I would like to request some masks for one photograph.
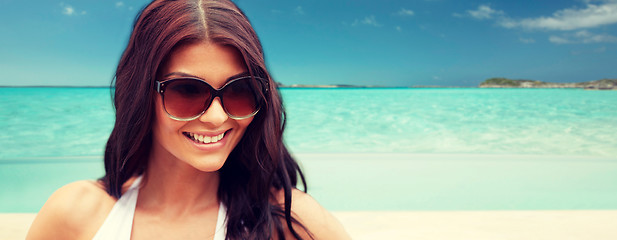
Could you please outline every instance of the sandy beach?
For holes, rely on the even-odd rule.
[[[560,240],[612,240],[617,239],[617,210],[579,210],[571,211],[564,210],[560,211],[390,211],[364,211],[334,212],[335,216],[342,222],[353,239],[406,239],[447,240],[455,239],[492,240],[502,239],[547,240],[551,239]],[[9,240],[24,239],[35,214],[0,214],[0,239]]]

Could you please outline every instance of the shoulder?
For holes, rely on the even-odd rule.
[[[75,239],[88,238],[88,234],[94,234],[98,228],[100,226],[115,203],[116,199],[108,195],[104,188],[100,183],[92,181],[78,181],[63,186],[52,194],[37,215],[30,228],[27,239]]]
[[[351,239],[340,222],[329,212],[324,208],[312,197],[308,194],[293,187],[292,192],[292,201],[291,208],[292,216],[302,224],[310,233],[314,239]],[[281,190],[275,192],[276,200],[280,205],[284,205],[284,192]],[[294,230],[305,238],[310,239],[309,235],[299,227],[294,226]],[[288,230],[286,234],[291,238],[291,234]]]

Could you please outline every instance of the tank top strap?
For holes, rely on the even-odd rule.
[[[219,207],[217,219],[215,232],[213,240],[225,240],[226,236],[227,224],[227,210],[225,206],[222,202],[220,202]]]
[[[132,184],[116,203],[113,207],[106,219],[93,238],[93,240],[130,240],[134,216],[140,184],[143,177],[139,176]],[[213,240],[225,240],[227,227],[227,210],[224,204],[220,202],[217,217],[215,232]]]
[[[130,240],[135,210],[139,190],[139,186],[143,176],[139,176],[132,184],[129,188],[118,200],[113,207],[106,219],[93,238],[93,240],[105,240],[109,239],[124,240]]]

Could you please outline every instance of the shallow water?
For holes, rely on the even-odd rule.
[[[282,89],[288,121],[285,134],[286,142],[292,152],[302,153],[323,152],[370,152],[507,154],[617,156],[617,136],[613,130],[617,128],[617,91],[595,91],[556,89]],[[34,157],[80,156],[98,156],[102,154],[105,143],[113,125],[114,117],[109,88],[0,88],[0,128],[5,131],[0,137],[0,159]]]
[[[285,136],[287,145],[298,157],[309,180],[309,192],[329,210],[482,210],[519,209],[617,209],[617,134],[617,91],[595,91],[552,89],[282,89],[288,120]],[[101,155],[114,121],[110,91],[105,88],[0,88],[0,127],[4,132],[0,137],[0,212],[36,212],[55,189],[69,182],[81,179],[95,179],[103,175]]]
[[[617,156],[617,137],[611,129],[617,129],[617,90],[608,92],[558,89],[346,89],[285,89],[283,93],[288,111],[289,127],[286,137],[290,148],[297,152],[382,152],[439,153],[539,154]]]
[[[608,157],[579,157],[524,155],[405,154],[381,153],[296,154],[308,180],[308,192],[327,209],[339,211],[366,211],[377,210],[398,211],[421,210],[555,210],[578,209],[617,209],[617,159]],[[0,162],[0,180],[3,184],[0,190],[0,212],[37,212],[51,194],[62,185],[81,179],[92,179],[103,175],[102,158],[88,157],[84,158],[27,159]]]

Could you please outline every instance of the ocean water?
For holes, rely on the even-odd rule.
[[[489,210],[512,209],[617,209],[617,91],[591,91],[568,89],[281,89],[287,114],[286,143],[299,160],[309,180],[309,192],[329,210]],[[95,179],[103,175],[101,155],[114,120],[110,89],[104,88],[0,88],[0,172],[0,212],[36,212],[54,190],[66,183],[82,179]]]
[[[0,145],[2,149],[0,153],[0,159],[6,159],[36,157],[91,156],[97,156],[102,155],[106,141],[112,129],[115,118],[111,101],[111,92],[109,88],[0,88],[0,127],[4,132],[0,137]]]
[[[282,89],[288,122],[285,134],[286,143],[292,152],[303,153],[379,152],[424,153],[520,154],[603,156],[617,156],[617,91],[597,91],[550,89]],[[113,125],[114,118],[110,90],[106,88],[0,88],[0,127],[4,132],[0,137],[0,159],[71,156],[100,156]]]
[[[289,127],[286,137],[291,149],[300,152],[386,152],[516,154],[617,156],[617,108],[617,92],[553,89],[345,89],[285,89],[283,93],[288,111]]]

